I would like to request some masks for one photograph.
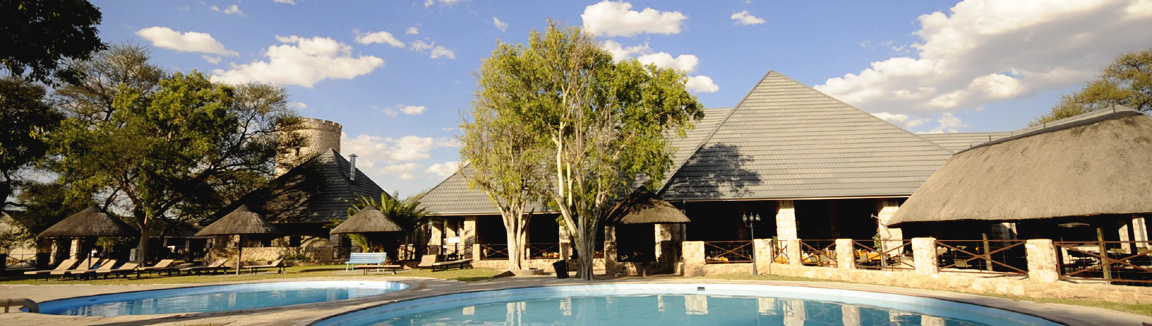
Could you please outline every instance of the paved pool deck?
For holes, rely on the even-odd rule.
[[[549,276],[500,278],[469,283],[439,279],[367,275],[287,279],[281,281],[390,281],[407,283],[411,288],[372,297],[340,301],[224,312],[104,317],[63,316],[20,312],[4,313],[0,309],[0,325],[35,325],[39,326],[74,325],[306,325],[327,317],[393,302],[456,293],[525,287],[619,283],[680,284],[691,283],[724,284],[761,284],[849,290],[905,295],[961,302],[1003,309],[1037,316],[1068,325],[1141,325],[1145,322],[1152,323],[1152,317],[1095,308],[1057,304],[1045,304],[1001,298],[958,293],[851,283],[821,282],[725,280],[700,278],[664,277],[636,277],[591,281],[559,279]],[[221,276],[221,282],[210,284],[104,285],[69,284],[25,285],[0,285],[0,298],[29,298],[38,302],[73,297],[123,292],[235,283]]]

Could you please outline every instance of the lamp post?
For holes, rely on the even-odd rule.
[[[747,227],[749,227],[753,244],[752,251],[752,275],[758,275],[757,267],[755,242],[754,229],[755,225],[760,222],[760,216],[757,214],[742,214],[742,220]]]

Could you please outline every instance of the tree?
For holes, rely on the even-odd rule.
[[[57,69],[63,59],[87,60],[93,52],[104,49],[105,45],[98,39],[98,26],[101,20],[101,14],[98,9],[85,0],[11,0],[0,2],[0,16],[5,17],[0,25],[0,44],[5,44],[0,49],[0,64],[14,76],[23,76],[27,70],[29,79],[48,83],[52,81],[50,77]],[[74,76],[68,72],[59,77],[71,80]]]
[[[522,255],[516,254],[522,252],[525,245],[528,228],[533,212],[527,210],[529,203],[538,202],[538,197],[546,182],[546,163],[548,151],[536,138],[527,137],[529,122],[521,120],[526,116],[517,113],[531,109],[532,103],[513,100],[517,85],[516,77],[506,72],[517,71],[524,47],[501,43],[490,58],[485,59],[478,75],[478,85],[469,120],[460,125],[463,132],[461,154],[468,166],[460,171],[469,181],[471,187],[480,187],[500,211],[505,229],[509,256],[509,270],[522,270]]]
[[[398,199],[399,193],[392,195],[383,192],[378,200],[360,195],[348,210],[348,217],[353,216],[365,207],[372,206],[376,208],[403,229],[408,243],[420,243],[417,238],[427,221],[427,210],[421,207],[420,200],[421,195],[412,196],[402,200]],[[348,234],[350,239],[365,250],[380,248],[365,235],[361,234]],[[391,247],[386,249],[396,249]]]
[[[9,206],[20,204],[6,200],[13,194],[20,182],[16,175],[21,170],[43,158],[48,148],[45,138],[47,134],[56,128],[62,118],[62,114],[44,102],[46,91],[42,86],[14,77],[0,79],[0,194],[4,199],[0,204],[0,212],[6,212]]]
[[[78,83],[64,88],[60,92],[69,115],[53,142],[59,161],[54,164],[63,184],[69,184],[68,196],[71,201],[86,201],[95,198],[106,206],[116,206],[128,211],[141,231],[139,249],[141,259],[147,259],[148,242],[156,223],[175,223],[191,218],[202,217],[239,197],[241,193],[264,184],[270,177],[276,152],[284,149],[281,131],[294,125],[298,120],[287,106],[284,89],[266,85],[243,85],[235,87],[211,83],[201,73],[177,74],[165,78],[163,72],[147,63],[147,53],[136,47],[114,47],[110,52],[99,54],[95,60],[78,64],[86,77]]]
[[[545,33],[533,31],[527,48],[517,47],[507,51],[498,51],[485,64],[494,63],[493,69],[504,78],[504,85],[496,90],[509,103],[522,103],[517,110],[509,110],[526,129],[522,137],[531,137],[552,154],[543,164],[548,167],[550,184],[542,188],[542,197],[548,198],[560,212],[565,226],[575,237],[582,279],[591,279],[595,234],[613,201],[633,189],[636,180],[645,180],[649,187],[655,187],[671,165],[668,134],[673,133],[682,136],[703,114],[701,106],[685,89],[686,76],[681,73],[631,60],[614,64],[610,54],[597,46],[589,35],[575,27],[564,28],[551,21]]]
[[[1098,79],[1091,81],[1080,91],[1062,96],[1060,102],[1048,113],[1032,121],[1030,125],[1035,126],[1081,114],[1109,108],[1113,105],[1123,105],[1142,112],[1152,112],[1152,48],[1129,53],[1117,57],[1113,63],[1103,69]]]

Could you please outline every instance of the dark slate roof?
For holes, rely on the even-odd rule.
[[[327,222],[334,219],[341,220],[348,218],[347,210],[359,195],[379,200],[381,194],[386,195],[383,189],[357,168],[354,180],[349,180],[350,163],[336,151],[328,149],[275,179],[264,188],[254,191],[224,210],[229,212],[244,204],[273,223],[314,222]]]
[[[963,133],[943,133],[919,134],[919,136],[935,143],[945,148],[954,153],[979,145],[983,143],[1011,136],[1012,132],[965,132]]]
[[[773,70],[767,74],[729,114],[671,179],[659,195],[665,200],[799,199],[862,197],[908,197],[951,155],[950,151],[863,111],[828,96]]]
[[[428,191],[421,199],[421,206],[429,211],[434,216],[487,215],[498,215],[499,211],[481,189],[469,189],[467,179],[458,172],[450,176],[439,184]],[[672,137],[671,145],[674,150],[672,155],[673,169],[667,174],[670,178],[676,167],[683,164],[698,145],[715,127],[722,118],[727,115],[730,109],[706,109],[704,118],[698,122],[693,130],[687,132],[685,137]],[[534,209],[536,213],[558,213],[543,205],[538,204],[529,206],[529,210]],[[463,169],[470,169],[467,165]]]

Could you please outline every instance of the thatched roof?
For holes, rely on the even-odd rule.
[[[138,231],[119,219],[109,215],[97,206],[93,205],[85,209],[80,212],[70,216],[50,227],[39,234],[39,237],[74,237],[97,236],[118,236],[127,237],[140,235]]]
[[[606,222],[607,225],[630,224],[655,224],[678,223],[690,223],[691,221],[686,215],[677,208],[665,201],[657,198],[650,193],[642,190],[633,193],[620,201],[612,210]]]
[[[404,230],[385,214],[370,204],[331,230],[331,234],[354,233],[400,232]]]
[[[1073,216],[1089,216],[1119,214],[1140,214],[1152,212],[1152,168],[1152,118],[1134,111],[1120,111],[1093,118],[1047,128],[991,142],[957,153],[923,184],[886,224],[891,225],[904,222],[975,220],[1005,221]]]
[[[238,235],[261,234],[282,234],[282,232],[255,212],[250,211],[246,205],[241,205],[240,207],[196,233],[197,236],[221,235]]]

